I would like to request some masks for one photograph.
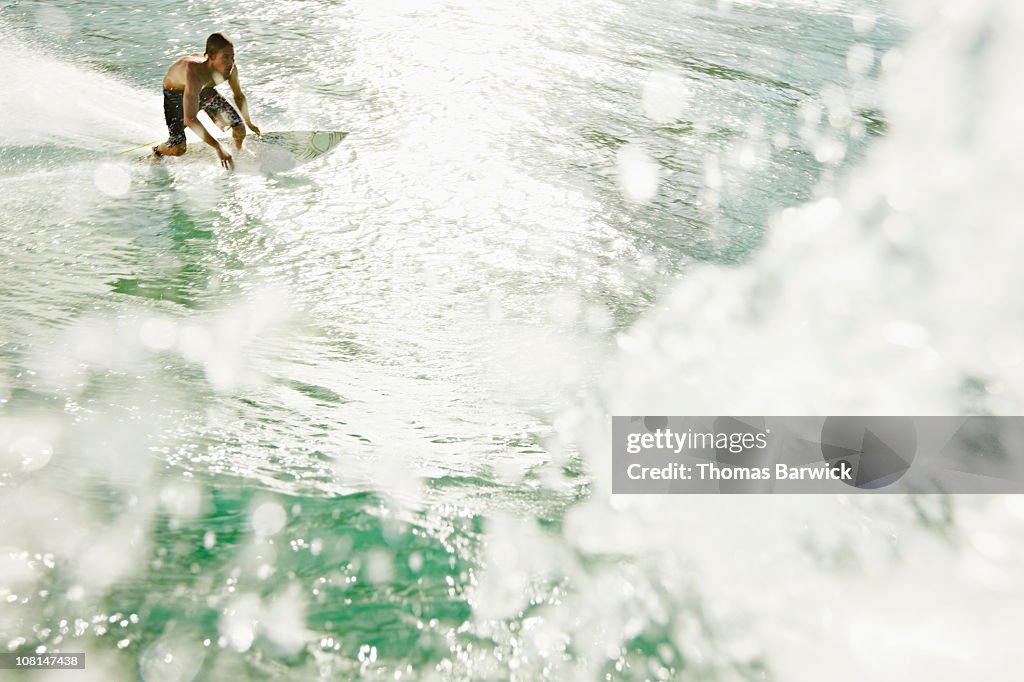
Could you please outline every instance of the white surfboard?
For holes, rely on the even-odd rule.
[[[235,159],[236,168],[266,172],[281,172],[317,158],[333,149],[344,140],[348,133],[343,131],[268,131],[259,136],[250,133],[245,139],[242,150],[235,150],[233,141],[230,137],[218,139],[226,149],[230,150]],[[185,157],[195,158],[200,154],[204,156],[214,153],[212,149],[201,141],[190,140]],[[149,146],[143,145],[121,153],[136,152],[141,157],[152,157]],[[162,159],[172,159],[185,160],[181,157],[162,157]]]

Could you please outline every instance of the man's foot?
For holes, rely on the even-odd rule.
[[[159,145],[152,147],[153,156],[158,159],[162,156],[161,152],[159,150]]]

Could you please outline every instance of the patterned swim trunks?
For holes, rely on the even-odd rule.
[[[231,127],[242,124],[242,119],[232,105],[212,87],[207,87],[200,92],[199,99],[200,109],[206,112],[215,123],[222,128]],[[183,92],[163,89],[165,121],[170,135],[165,145],[170,146],[184,144],[186,140],[185,133],[183,99]]]

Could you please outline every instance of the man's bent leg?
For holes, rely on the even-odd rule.
[[[235,109],[224,98],[211,87],[200,92],[200,108],[207,113],[214,122],[223,131],[230,126],[236,147],[240,149],[245,136],[245,128],[241,117]]]
[[[168,128],[169,136],[167,141],[153,148],[154,155],[158,157],[163,155],[174,156],[179,156],[186,151],[186,140],[184,122],[183,93],[164,89],[163,89],[165,122]]]
[[[241,149],[243,141],[246,135],[246,130],[245,125],[240,123],[236,125],[232,126],[232,135],[237,149]]]

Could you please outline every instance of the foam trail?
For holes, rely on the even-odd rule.
[[[120,151],[127,147],[164,136],[159,93],[144,93],[109,76],[63,62],[11,38],[9,32],[3,31],[4,44],[0,49],[0,60],[5,66],[5,104],[0,110],[0,146],[63,145],[95,151]]]

